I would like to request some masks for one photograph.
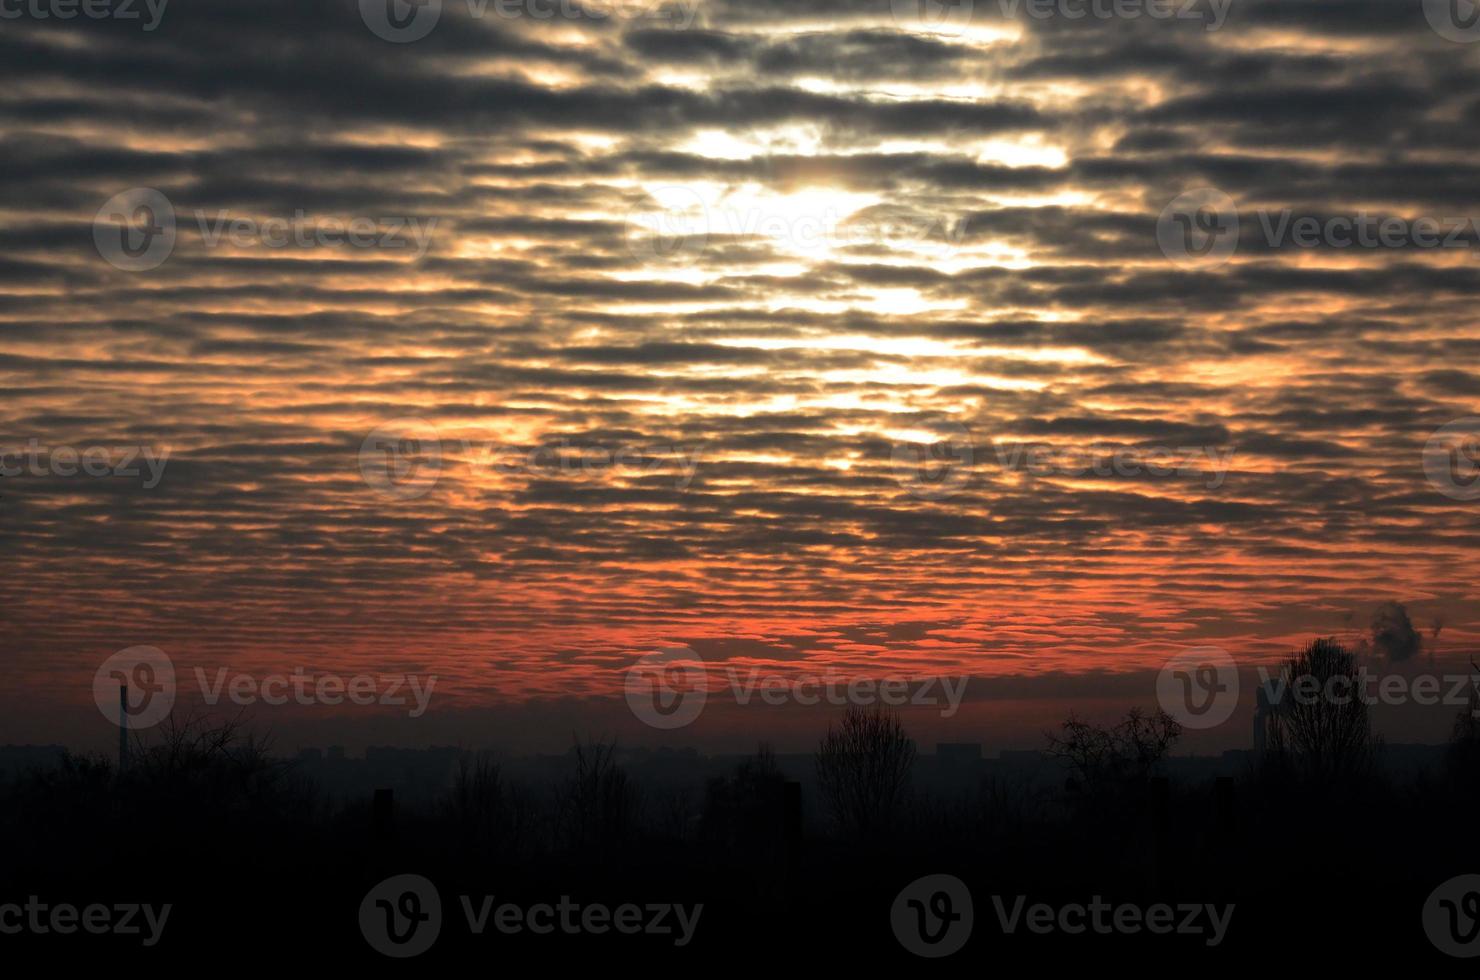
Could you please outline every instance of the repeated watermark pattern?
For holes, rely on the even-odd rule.
[[[14,478],[27,475],[37,477],[51,476],[69,478],[80,476],[96,478],[144,478],[142,485],[145,489],[155,489],[161,482],[172,451],[167,446],[160,449],[150,446],[108,446],[96,444],[82,447],[71,445],[43,445],[38,438],[32,437],[23,445],[0,446],[0,478]]]
[[[1100,935],[1133,935],[1143,933],[1157,935],[1201,936],[1208,947],[1218,947],[1227,936],[1236,906],[1232,903],[1220,906],[1212,903],[1155,903],[1143,906],[1135,903],[1109,903],[1096,894],[1088,903],[1070,903],[1055,905],[1040,902],[1029,904],[1027,895],[1014,896],[1010,908],[1002,896],[993,895],[992,902],[1002,932],[1006,935],[1016,934],[1020,929],[1033,934],[1071,936],[1092,933]]]
[[[143,31],[150,32],[158,29],[170,0],[0,0],[0,20],[70,21],[79,18],[98,21],[105,20],[139,23]]]
[[[431,948],[440,934],[442,923],[442,906],[439,892],[431,881],[421,875],[401,874],[386,879],[375,885],[366,895],[359,906],[359,921],[362,934],[370,946],[379,953],[394,958],[408,958],[416,956]]]
[[[612,447],[582,444],[567,437],[538,445],[524,446],[485,444],[477,448],[464,440],[460,442],[462,452],[471,455],[476,452],[475,465],[506,475],[586,475],[617,471],[631,475],[647,476],[675,472],[675,488],[681,490],[690,486],[697,470],[702,452],[702,446],[691,446],[643,444]]]
[[[418,718],[426,712],[438,678],[436,674],[358,674],[347,677],[336,674],[316,673],[295,669],[289,673],[275,673],[260,677],[244,673],[232,673],[223,667],[210,674],[203,668],[195,667],[193,673],[203,700],[213,708],[224,699],[237,706],[248,706],[259,703],[275,706],[285,705],[291,701],[299,705],[341,705],[410,707],[409,717]]]
[[[874,249],[926,249],[937,261],[954,253],[966,238],[968,226],[965,218],[931,213],[905,207],[880,205],[848,211],[833,206],[812,210],[781,199],[772,207],[753,206],[739,207],[721,201],[709,202],[693,188],[685,185],[666,185],[649,189],[642,200],[625,214],[625,242],[630,255],[641,260],[683,264],[698,259],[714,239],[763,239],[776,247],[806,253]]]
[[[212,708],[224,701],[238,706],[299,704],[328,706],[349,705],[408,708],[409,717],[420,718],[427,710],[439,676],[435,675],[362,673],[350,676],[299,669],[259,676],[220,667],[212,671],[196,666],[192,671],[199,695]],[[100,665],[93,678],[94,699],[101,712],[115,725],[140,730],[156,726],[168,717],[179,695],[177,670],[170,656],[153,646],[134,646],[113,654]]]
[[[1423,448],[1422,463],[1425,474],[1430,484],[1443,495],[1452,499],[1466,502],[1480,500],[1480,417],[1472,416],[1455,420],[1437,429]]]
[[[161,650],[153,646],[139,645],[120,650],[106,659],[95,672],[93,682],[94,699],[101,712],[112,724],[132,729],[145,729],[157,725],[169,716],[176,698],[176,676],[173,661]]]
[[[17,903],[0,903],[0,935],[73,935],[80,932],[96,936],[109,935],[137,937],[144,947],[153,947],[159,943],[173,907],[169,902],[159,906],[143,903],[88,904],[82,907],[68,903],[45,903],[37,895],[30,895],[24,905]]]
[[[976,461],[975,439],[969,429],[960,423],[946,422],[931,426],[932,441],[904,441],[894,443],[891,449],[891,466],[896,482],[911,495],[926,500],[945,500],[967,489],[971,482]]]
[[[264,218],[233,216],[229,210],[221,209],[209,213],[203,209],[195,209],[194,214],[201,239],[208,247],[217,247],[223,241],[238,249],[261,248],[275,249],[348,247],[399,251],[413,250],[417,260],[426,254],[438,222],[437,218],[420,219],[400,216],[339,218],[334,215],[311,219],[303,209],[295,210],[291,217],[272,217]]]
[[[659,649],[642,656],[625,673],[624,694],[632,713],[650,727],[667,730],[684,727],[696,721],[712,696],[727,694],[739,707],[755,703],[775,707],[792,704],[808,707],[824,704],[839,706],[939,707],[941,718],[955,717],[964,699],[969,680],[967,676],[914,678],[890,677],[878,679],[827,673],[776,674],[753,668],[743,671],[727,666],[722,670],[723,682],[712,685],[717,676],[696,651],[684,645]]]
[[[609,934],[669,937],[676,948],[691,943],[704,909],[703,903],[624,903],[614,907],[600,903],[579,903],[562,894],[557,902],[522,905],[511,902],[499,902],[494,894],[475,895],[461,894],[457,900],[469,935],[480,937],[491,932],[504,935],[598,935]],[[444,922],[443,903],[435,884],[420,874],[401,874],[388,878],[371,888],[359,906],[359,921],[363,937],[374,950],[391,958],[411,958],[429,950],[442,932]]]
[[[491,17],[509,20],[520,19],[539,22],[563,21],[620,22],[643,21],[646,25],[688,30],[698,17],[699,0],[461,0],[467,17],[477,20]],[[413,43],[427,38],[441,23],[444,11],[444,0],[358,0],[360,15],[366,27],[383,40],[397,44]]]
[[[976,9],[987,10],[993,5],[1003,19],[1017,19],[1020,15],[1039,22],[1054,19],[1070,21],[1149,20],[1201,23],[1208,32],[1220,30],[1226,22],[1234,0],[890,0],[891,15],[900,28],[960,36],[971,27]]]
[[[634,715],[649,726],[661,730],[670,730],[684,727],[696,721],[704,709],[708,699],[707,672],[700,656],[688,646],[673,646],[654,651],[643,656],[626,672],[624,686],[625,698]]]
[[[932,440],[893,442],[890,463],[895,481],[911,495],[928,500],[945,500],[970,488],[980,459],[994,459],[1002,471],[1040,478],[1201,478],[1209,491],[1223,488],[1237,450],[1215,446],[1185,446],[1093,444],[1070,446],[1035,443],[992,442],[990,456],[979,450],[973,434],[963,425],[954,422],[930,425]]]
[[[151,188],[134,188],[117,193],[102,205],[95,216],[93,226],[94,243],[99,255],[113,267],[128,272],[152,271],[162,265],[174,251],[178,235],[176,215],[173,205],[163,193]]]
[[[398,418],[377,427],[363,439],[357,458],[363,482],[381,496],[401,500],[414,500],[424,496],[436,487],[448,456],[457,456],[474,469],[505,476],[571,477],[610,473],[644,477],[672,474],[676,490],[686,490],[695,478],[703,447],[697,445],[647,444],[610,447],[585,444],[566,438],[525,446],[442,438],[434,425],[419,417]]]
[[[1033,902],[1025,895],[1007,896],[993,894],[990,899],[1001,934],[1008,937],[1023,932],[1039,935],[1163,935],[1200,936],[1208,948],[1220,946],[1228,936],[1236,905],[1204,903],[1112,903],[1095,894],[1088,902],[1056,904]],[[974,904],[970,890],[959,878],[946,874],[930,874],[913,881],[896,896],[890,910],[891,925],[898,941],[907,950],[924,958],[946,957],[960,950],[970,938],[974,924]]]
[[[1216,266],[1228,261],[1237,249],[1241,231],[1238,210],[1232,198],[1217,188],[1204,187],[1186,191],[1168,203],[1159,216],[1156,227],[1157,243],[1163,254],[1177,264],[1187,266],[1199,265]]]
[[[1480,4],[1472,0],[1422,0],[1424,15],[1431,28],[1440,36],[1451,41],[1468,44],[1480,41]]]
[[[959,951],[969,939],[973,928],[974,912],[971,894],[964,882],[949,874],[930,874],[911,882],[896,896],[890,910],[890,921],[897,940],[909,952],[928,958],[941,958]]]
[[[192,212],[200,240],[206,248],[218,248],[224,243],[236,249],[351,248],[411,252],[417,261],[428,251],[439,219],[398,216],[311,217],[301,208],[288,217],[266,217],[234,215],[227,209],[208,210],[197,208]],[[95,245],[101,257],[116,268],[130,272],[150,271],[164,264],[173,253],[178,241],[179,221],[175,207],[163,193],[153,188],[132,188],[110,198],[96,213],[93,228]]]
[[[624,240],[628,253],[639,260],[678,264],[693,261],[703,253],[709,242],[709,218],[707,202],[694,189],[683,185],[662,185],[649,190],[642,201],[630,208],[624,216]]]
[[[1168,660],[1159,673],[1156,684],[1158,702],[1161,708],[1186,729],[1206,729],[1216,727],[1227,721],[1237,707],[1240,691],[1240,679],[1237,663],[1231,655],[1217,646],[1199,646],[1181,652]]]
[[[1470,707],[1477,682],[1472,674],[1406,674],[1373,672],[1361,664],[1353,674],[1337,674],[1322,678],[1307,674],[1291,676],[1285,668],[1273,671],[1263,666],[1255,666],[1259,687],[1271,710],[1278,712],[1282,706],[1341,705],[1359,702],[1365,705],[1399,706],[1404,705]],[[1157,676],[1156,689],[1159,706],[1187,729],[1215,728],[1229,719],[1240,701],[1241,687],[1239,666],[1232,656],[1217,646],[1200,646],[1183,651],[1167,661]],[[1479,718],[1480,709],[1472,709]]]
[[[372,490],[385,497],[402,500],[414,500],[426,495],[435,487],[439,479],[442,465],[442,442],[437,430],[423,419],[408,417],[389,421],[369,433],[362,442],[358,456],[359,470],[364,481]]]
[[[1480,874],[1463,874],[1450,879],[1440,885],[1430,894],[1423,907],[1422,919],[1425,932],[1434,946],[1447,955],[1458,958],[1472,958],[1480,956]]]
[[[1475,676],[1468,674],[1439,674],[1421,673],[1413,675],[1369,673],[1367,666],[1358,666],[1355,676],[1339,674],[1322,679],[1311,675],[1291,676],[1284,672],[1272,672],[1263,667],[1256,668],[1261,686],[1268,694],[1272,705],[1276,710],[1287,702],[1302,706],[1326,704],[1339,706],[1357,702],[1370,706],[1379,704],[1389,706],[1406,705],[1464,707],[1471,703],[1471,695],[1475,688]],[[1480,709],[1475,709],[1474,715],[1480,718]]]
[[[1440,215],[1411,218],[1372,215],[1364,211],[1349,215],[1299,215],[1289,208],[1277,211],[1261,208],[1248,213],[1254,218],[1249,228],[1258,232],[1260,242],[1268,249],[1456,249],[1480,247],[1480,219],[1467,215]],[[1159,248],[1166,257],[1181,266],[1211,268],[1228,262],[1239,248],[1245,232],[1244,217],[1231,197],[1217,188],[1199,188],[1182,193],[1167,204],[1157,219],[1156,235]]]
[[[1107,444],[1070,447],[1045,444],[997,443],[992,447],[1003,470],[1045,477],[1136,477],[1144,475],[1157,478],[1197,476],[1206,476],[1206,488],[1213,490],[1222,488],[1236,450],[1209,446],[1120,446]]]

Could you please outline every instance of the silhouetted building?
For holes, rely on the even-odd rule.
[[[980,763],[983,757],[981,743],[947,743],[943,742],[936,745],[936,758],[942,766],[946,766],[966,768],[975,766]]]

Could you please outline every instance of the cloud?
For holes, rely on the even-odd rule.
[[[435,654],[454,688],[577,698],[616,690],[616,663],[666,642],[823,668],[987,670],[1004,663],[1064,672],[1154,666],[1180,646],[1210,641],[1273,657],[1336,608],[1398,595],[1446,595],[1446,644],[1461,653],[1480,643],[1468,563],[1480,538],[1472,508],[1433,489],[1421,464],[1424,443],[1441,424],[1480,413],[1474,249],[1300,249],[1261,241],[1260,215],[1458,217],[1474,210],[1480,49],[1437,38],[1412,3],[1240,2],[1218,32],[1198,24],[1005,20],[981,3],[972,30],[953,35],[894,21],[888,2],[709,2],[691,31],[646,21],[471,17],[455,2],[426,40],[395,46],[373,35],[353,2],[191,0],[148,34],[114,22],[10,20],[0,38],[4,251],[0,259],[0,446],[171,448],[160,486],[47,474],[0,478],[0,532],[16,574],[0,578],[8,651],[59,692],[65,675],[123,635],[190,656],[244,659],[295,650],[305,665]],[[166,263],[140,274],[104,262],[93,237],[102,203],[128,187],[155,187],[173,203],[178,234]],[[205,235],[220,215],[249,222],[436,221],[424,256],[373,247],[274,246]],[[1217,186],[1239,204],[1240,248],[1227,264],[1179,267],[1158,249],[1158,216],[1185,189]],[[361,475],[366,436],[394,419],[430,425],[441,449],[435,483],[413,500],[382,496]],[[1197,473],[1043,472],[1003,467],[993,447],[1023,443],[1074,459],[1208,447],[1233,454],[1219,487]],[[894,450],[955,426],[972,442],[953,494],[932,498],[900,476]],[[627,465],[499,467],[501,448],[556,445],[623,455]],[[1393,613],[1389,657],[1417,651]],[[696,446],[698,463],[685,484],[674,453]]]
[[[1376,651],[1385,656],[1392,662],[1402,662],[1412,659],[1421,651],[1422,637],[1412,624],[1406,608],[1395,600],[1382,603],[1374,612],[1370,627],[1372,642]]]

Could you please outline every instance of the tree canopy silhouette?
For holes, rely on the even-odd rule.
[[[1267,744],[1274,763],[1291,767],[1312,782],[1348,781],[1366,775],[1372,767],[1380,744],[1372,729],[1368,706],[1361,690],[1361,672],[1355,655],[1334,638],[1316,639],[1286,661],[1281,670],[1283,689],[1267,720]]]
[[[840,830],[859,835],[866,835],[887,829],[898,816],[908,796],[910,777],[917,753],[897,715],[880,706],[867,707],[849,706],[837,726],[829,725],[816,753],[816,768],[819,790],[825,805]]]

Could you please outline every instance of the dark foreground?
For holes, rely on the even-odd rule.
[[[586,744],[571,753],[567,777],[551,786],[524,786],[477,756],[462,760],[441,794],[416,806],[394,799],[333,799],[241,735],[199,729],[141,753],[121,777],[107,762],[70,758],[57,770],[27,774],[3,788],[0,878],[0,950],[61,963],[324,966],[370,969],[462,964],[495,970],[505,962],[609,966],[925,968],[1083,965],[1343,969],[1375,957],[1446,976],[1474,966],[1437,948],[1480,954],[1480,880],[1454,880],[1480,871],[1475,832],[1480,776],[1474,752],[1457,743],[1438,770],[1396,780],[1376,771],[1325,775],[1273,757],[1232,778],[1186,782],[1102,759],[1050,786],[993,777],[953,796],[922,791],[829,814],[815,788],[787,780],[764,752],[686,795],[645,793],[604,746]]]

